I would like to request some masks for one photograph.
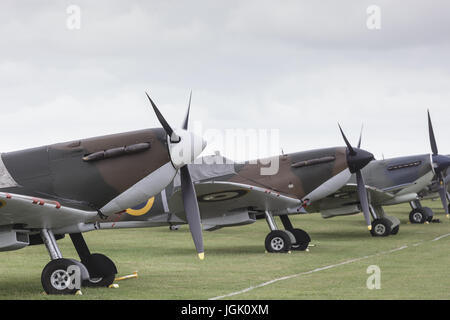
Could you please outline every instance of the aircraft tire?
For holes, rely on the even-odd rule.
[[[293,229],[289,231],[294,235],[294,236],[296,240],[292,245],[292,250],[303,251],[307,249],[311,239],[307,232],[301,229]]]
[[[275,253],[279,253],[288,252],[291,248],[292,244],[291,240],[289,236],[285,231],[281,230],[274,230],[269,233],[266,237],[265,242],[265,247],[267,252]]]
[[[76,280],[73,277],[73,273],[70,273],[69,267],[76,265],[72,260],[66,259],[61,258],[50,261],[45,267],[42,272],[41,277],[41,282],[45,292],[48,294],[57,295],[65,295],[74,294],[80,289],[73,285]]]
[[[391,234],[391,235],[395,235],[398,234],[400,225],[398,225],[392,229]]]
[[[375,219],[372,223],[371,235],[375,237],[385,237],[390,235],[392,231],[391,229],[392,223],[388,219],[382,218],[380,219]]]
[[[111,274],[106,276],[98,278],[94,278],[84,281],[83,284],[84,287],[109,287],[114,282],[116,274]]]
[[[427,214],[423,208],[416,208],[418,209],[413,209],[410,213],[409,218],[410,222],[414,224],[422,224],[426,222],[427,220],[428,215]]]
[[[107,287],[114,282],[117,271],[115,264],[106,256],[102,254],[95,253],[90,255],[87,261],[82,261],[88,270],[90,275],[90,279],[83,281],[83,286],[88,287]]]
[[[423,207],[423,209],[425,213],[426,217],[426,221],[431,222],[433,218],[434,214],[433,210],[431,208],[427,207]]]

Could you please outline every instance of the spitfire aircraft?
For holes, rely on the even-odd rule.
[[[1,178],[0,185],[0,251],[16,250],[29,245],[46,244],[51,260],[42,272],[41,282],[46,292],[52,294],[74,294],[78,288],[73,286],[73,274],[69,268],[74,265],[79,267],[84,286],[107,286],[113,282],[118,269],[107,256],[90,252],[81,233],[95,230],[144,227],[188,223],[200,260],[204,253],[200,213],[201,209],[204,227],[212,230],[222,227],[250,223],[261,217],[265,217],[271,230],[266,239],[267,251],[282,252],[292,249],[305,250],[310,240],[309,235],[301,229],[294,229],[288,217],[289,214],[304,212],[304,207],[334,192],[347,183],[353,172],[358,176],[358,190],[365,191],[361,169],[374,159],[371,153],[351,146],[342,132],[347,147],[329,148],[278,156],[280,171],[274,175],[259,175],[266,161],[237,164],[212,165],[207,163],[190,164],[204,149],[205,141],[187,131],[190,105],[182,129],[172,130],[152,100],[148,98],[163,128],[144,130],[76,141],[2,154],[0,165]],[[56,242],[68,233],[82,262],[63,258]],[[285,230],[279,230],[273,218],[280,215]]]
[[[116,266],[109,258],[101,254],[91,253],[81,233],[97,226],[97,221],[105,221],[119,213],[158,194],[180,173],[184,216],[190,227],[200,258],[203,254],[200,218],[195,193],[187,164],[193,161],[207,145],[203,139],[188,131],[189,108],[182,128],[172,129],[148,95],[147,96],[163,128],[149,129],[80,140],[1,154],[0,161],[0,251],[16,250],[29,245],[45,244],[51,259],[42,272],[41,281],[46,292],[64,294],[76,292],[77,288],[72,285],[73,277],[68,268],[75,265],[79,268],[80,276],[85,285],[98,286],[106,286],[112,283],[117,272]],[[69,234],[82,262],[63,258],[56,241],[65,235]]]
[[[439,154],[430,116],[428,112],[429,133],[432,155],[428,154],[371,161],[362,171],[365,178],[367,191],[369,195],[369,210],[374,220],[371,232],[373,236],[387,236],[398,232],[398,226],[392,225],[392,217],[387,217],[382,206],[404,203],[410,203],[414,205],[410,215],[410,221],[414,223],[423,223],[432,219],[433,213],[431,209],[415,205],[419,198],[419,194],[429,186],[433,181],[437,180],[439,185],[436,190],[441,196],[443,205],[448,215],[448,208],[446,194],[447,189],[444,172],[450,167],[450,157]],[[356,193],[357,185],[357,177],[353,177],[348,184],[336,192],[317,202],[306,210],[313,212],[320,211],[324,218],[360,213],[360,202]]]
[[[360,149],[361,143],[361,135],[357,147],[353,149],[341,129],[347,148],[324,149],[279,156],[280,170],[275,176],[262,176],[259,172],[261,166],[248,164],[238,164],[218,155],[203,158],[202,163],[214,163],[214,165],[196,164],[189,165],[197,195],[202,219],[203,229],[212,231],[224,227],[250,224],[261,218],[265,218],[271,231],[266,238],[265,246],[268,252],[282,252],[288,250],[306,250],[311,239],[305,231],[293,227],[288,216],[292,214],[320,212],[324,218],[360,213],[362,210],[372,236],[386,236],[399,233],[400,221],[396,217],[386,216],[382,206],[407,202],[418,201],[418,195],[441,171],[450,166],[450,158],[438,155],[431,120],[429,116],[429,129],[433,155],[428,154],[375,161],[372,155]],[[177,177],[160,195],[134,208],[127,210],[116,225],[140,227],[183,224],[183,212],[178,189],[180,184]],[[431,209],[417,208],[409,215],[412,221],[423,221],[432,217]],[[273,216],[279,216],[285,230],[279,230]],[[102,223],[102,228],[111,228],[113,223]]]
[[[306,250],[311,239],[305,231],[294,227],[288,215],[306,213],[305,208],[335,192],[347,184],[354,172],[358,178],[358,189],[361,193],[361,198],[367,200],[364,180],[361,171],[374,158],[371,153],[351,146],[341,129],[342,134],[347,146],[314,150],[281,155],[270,159],[262,159],[240,163],[236,163],[219,155],[203,157],[201,162],[188,165],[194,185],[202,220],[203,229],[212,231],[220,228],[250,224],[261,218],[266,220],[270,230],[265,240],[265,247],[268,252],[286,252],[290,250]],[[160,194],[137,206],[127,210],[119,216],[109,218],[98,225],[100,229],[135,227],[148,227],[184,224],[186,220],[180,188],[182,184],[178,176]],[[268,175],[261,174],[266,164],[272,161],[279,161],[279,169],[276,174]],[[279,229],[275,219],[276,215],[280,217],[284,230]],[[365,216],[368,227],[371,228],[369,216]]]

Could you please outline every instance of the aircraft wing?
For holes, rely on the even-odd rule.
[[[55,228],[67,226],[87,221],[88,219],[97,217],[97,212],[92,212],[80,210],[64,206],[55,201],[38,198],[22,195],[0,192],[0,225],[23,225],[27,228]]]
[[[385,189],[381,189],[374,187],[366,185],[366,189],[368,193],[371,203],[381,203],[390,200],[396,196],[390,191],[400,189],[400,185],[398,188]],[[346,197],[352,198],[357,201],[359,200],[357,193],[357,184],[349,183],[339,190],[333,196],[341,197],[345,198]]]
[[[231,182],[209,181],[194,184],[196,191],[202,222],[206,229],[214,227],[246,224],[254,222],[255,218],[250,216],[252,212],[269,210],[274,212],[286,210],[288,208],[301,208],[301,200],[266,189],[249,185]],[[177,189],[168,202],[170,212],[185,220],[181,190]]]
[[[324,218],[340,215],[352,214],[360,212],[359,205],[359,199],[357,191],[357,184],[349,183],[333,194],[313,204],[310,209],[307,208],[308,211],[320,211]],[[393,199],[396,196],[391,192],[366,185],[366,188],[371,204],[381,204]]]

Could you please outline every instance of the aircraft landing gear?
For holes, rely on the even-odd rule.
[[[372,228],[370,232],[371,232],[372,236],[377,236],[379,237],[384,236],[388,236],[392,233],[391,225],[390,221],[384,218],[380,218],[382,219],[375,219],[372,223]]]
[[[279,230],[277,225],[273,216],[270,212],[266,211],[265,214],[266,220],[268,224],[271,231],[267,236],[265,240],[265,247],[268,252],[287,252],[291,250],[297,250],[302,251],[306,250],[308,246],[311,239],[308,234],[304,231],[300,229],[295,229],[292,225],[288,216],[287,215],[279,216],[282,222],[285,230]]]
[[[371,225],[372,227],[370,231],[371,235],[375,237],[385,237],[390,235],[394,235],[398,234],[400,227],[400,221],[398,218],[391,216],[387,216],[384,211],[383,207],[379,206],[375,207],[371,206],[369,208],[372,216],[374,220],[372,221]]]
[[[50,256],[51,260],[45,267],[41,276],[41,282],[44,289],[47,294],[74,294],[81,289],[81,286],[93,286],[97,287],[108,286],[113,283],[117,270],[113,262],[107,257],[101,254],[91,254],[87,246],[81,233],[73,234],[69,234],[82,262],[71,259],[64,259],[56,242],[55,236],[51,230],[46,229],[42,229],[40,234]]]
[[[96,253],[92,254],[91,253],[81,233],[74,234],[70,234],[71,239],[80,258],[83,265],[87,267],[90,277],[82,282],[83,286],[92,287],[107,287],[113,283],[117,273],[117,269],[114,263],[105,255]]]
[[[47,294],[75,294],[81,287],[81,282],[84,280],[89,279],[89,274],[85,266],[76,260],[62,258],[62,255],[59,249],[52,230],[42,229],[40,234],[50,256],[51,260],[44,268],[41,275],[41,282],[44,289]]]
[[[288,252],[291,248],[292,244],[291,240],[289,236],[285,231],[281,230],[272,230],[267,236],[265,240],[265,247],[267,251],[273,253],[277,253]]]
[[[294,228],[290,220],[288,215],[281,215],[280,218],[285,229],[293,234],[295,241],[292,245],[291,249],[294,250],[303,251],[307,249],[311,239],[308,233],[302,229]]]
[[[410,202],[410,203],[412,210],[409,215],[409,219],[411,223],[418,224],[422,224],[426,222],[431,222],[434,214],[431,208],[427,207],[422,207],[422,206],[419,200],[418,200]]]

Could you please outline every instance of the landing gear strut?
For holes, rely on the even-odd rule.
[[[285,229],[293,234],[295,239],[295,243],[293,243],[291,249],[294,250],[303,251],[307,249],[311,239],[307,232],[301,229],[295,228],[293,226],[288,216],[289,215],[281,215],[280,218]]]
[[[266,211],[265,216],[266,220],[271,231],[267,236],[265,240],[265,247],[268,252],[287,252],[291,250],[297,250],[302,251],[306,250],[311,240],[308,234],[304,231],[300,229],[295,229],[292,225],[288,216],[284,215],[280,216],[282,222],[285,229],[280,231],[273,216],[270,212]]]
[[[372,216],[374,220],[372,221],[371,225],[372,227],[370,231],[371,235],[375,237],[385,237],[390,235],[394,235],[398,234],[400,226],[400,221],[398,218],[386,215],[384,211],[383,207],[379,206],[375,207],[371,206],[369,208]]]
[[[75,294],[81,287],[82,281],[89,279],[89,274],[85,266],[76,260],[62,258],[62,255],[59,249],[52,230],[42,229],[40,234],[50,256],[51,260],[44,268],[41,275],[41,282],[44,289],[47,294]]]
[[[81,233],[74,234],[70,234],[70,237],[81,260],[81,263],[86,266],[90,276],[87,280],[83,281],[83,286],[94,287],[107,287],[113,283],[117,273],[117,269],[114,263],[107,257],[105,255],[96,253],[92,254],[91,253]]]
[[[101,254],[91,254],[81,233],[70,234],[72,241],[82,262],[76,260],[63,258],[58,246],[54,235],[52,231],[47,229],[42,229],[40,235],[45,245],[50,256],[51,260],[45,267],[41,276],[41,282],[44,289],[47,294],[74,294],[84,286],[92,286],[99,287],[108,286],[113,283],[117,270],[113,262],[107,257]]]

